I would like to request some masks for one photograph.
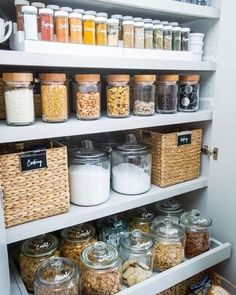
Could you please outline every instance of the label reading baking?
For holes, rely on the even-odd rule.
[[[21,155],[20,156],[21,170],[22,172],[36,170],[44,168],[48,168],[47,163],[46,151],[39,151],[37,152],[28,152]]]
[[[185,134],[181,133],[183,134],[178,134],[177,137],[177,145],[179,146],[184,145],[191,144],[192,134],[190,133],[183,133]]]

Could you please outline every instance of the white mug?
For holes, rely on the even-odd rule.
[[[7,39],[8,40],[12,32],[12,22],[10,21],[5,22],[4,19],[0,18],[0,43],[4,43]],[[6,34],[5,35],[6,29],[8,26],[8,30]]]

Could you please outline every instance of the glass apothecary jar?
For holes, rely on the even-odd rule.
[[[188,75],[184,76],[180,76],[179,89],[179,101],[178,110],[184,112],[193,112],[198,110],[199,108],[199,98],[200,84],[199,86],[200,76],[198,75]]]
[[[120,145],[113,149],[112,154],[112,186],[113,190],[119,193],[128,195],[132,195],[141,194],[148,191],[151,186],[151,154],[150,149],[148,146],[138,143],[134,134],[130,134],[126,136],[126,141],[124,144]]]
[[[129,75],[109,75],[107,78],[108,83],[107,90],[107,113],[108,117],[115,118],[117,118],[128,117],[130,112],[130,95],[129,82],[130,78]]]
[[[24,241],[21,246],[20,263],[20,272],[22,279],[25,283],[26,287],[29,291],[34,291],[35,272],[38,266],[43,262],[51,257],[56,256],[60,256],[59,243],[58,239],[54,235],[50,234],[44,234],[46,235],[41,235]]]
[[[34,294],[37,295],[55,295],[53,294],[60,295],[75,295],[79,294],[79,269],[77,265],[71,260],[66,258],[58,257],[52,257],[41,264],[38,268],[35,275],[35,279]]]
[[[151,236],[144,233],[138,230],[133,231],[125,234],[121,236],[120,243],[120,254],[123,261],[122,270],[122,279],[123,283],[129,286],[132,286],[145,280],[152,276],[153,262],[153,253],[154,241]]]
[[[158,77],[157,90],[157,102],[156,106],[157,108],[157,112],[161,113],[165,113],[169,114],[178,112],[177,111],[178,99],[178,86],[179,76],[177,75],[163,75]]]
[[[135,48],[142,49],[144,49],[144,23],[142,18],[140,18],[136,17],[135,19],[134,17],[134,30]]]
[[[40,9],[39,10],[39,25],[41,32],[41,40],[44,41],[54,41],[54,27],[53,10],[52,10],[48,8],[42,8]]]
[[[100,75],[94,74],[83,74],[79,75],[76,75],[75,78],[78,84],[78,89],[76,95],[76,104],[77,118],[83,120],[91,120],[98,119],[101,115],[101,92],[100,79]]]
[[[175,266],[183,262],[185,258],[185,234],[183,226],[177,225],[172,223],[171,218],[166,217],[162,223],[152,225],[152,231],[154,235],[155,240],[154,255],[154,271],[163,271]]]
[[[96,26],[95,22],[96,12],[94,11],[86,11],[86,13],[87,14],[83,15],[83,40],[84,44],[91,45],[96,45]]]
[[[201,254],[209,250],[210,246],[211,232],[212,226],[212,222],[211,218],[203,214],[199,211],[199,210],[195,209],[190,212],[186,212],[182,214],[181,219],[181,224],[185,227],[186,237],[186,242],[185,253],[187,258],[191,258]]]
[[[131,221],[129,226],[129,230],[131,231],[135,230],[139,230],[146,233],[150,233],[151,231],[151,225],[153,220],[155,216],[154,212],[149,209],[150,208],[145,207],[141,207],[133,211],[132,212],[131,217]]]
[[[107,22],[108,14],[103,12],[98,12],[95,20],[96,24],[96,45],[105,46],[107,46]]]
[[[96,242],[88,247],[82,252],[81,256],[81,260],[83,264],[81,276],[81,290],[82,294],[87,295],[93,295],[97,294],[102,295],[113,295],[117,293],[121,290],[121,260],[118,253],[117,249],[113,246],[107,244],[103,242]]]
[[[118,47],[119,43],[119,20],[117,19],[109,18],[107,22],[108,22],[108,37],[107,35],[108,41],[108,46],[114,47]]]
[[[133,17],[129,16],[124,16],[123,19],[123,24],[122,22],[123,30],[123,47],[126,48],[134,48],[134,22]]]
[[[5,96],[6,118],[7,124],[12,125],[19,125],[17,126],[25,125],[29,125],[35,122],[34,103],[33,88],[31,84],[33,80],[33,75],[30,73],[3,73],[3,80],[5,83]]]
[[[70,156],[69,177],[70,188],[71,198],[71,202],[77,205],[84,206],[92,206],[97,205],[103,203],[109,199],[110,195],[110,162],[109,153],[95,149],[93,141],[87,140],[83,140],[80,148],[73,151]]]
[[[134,87],[134,98],[133,113],[136,115],[145,116],[149,116],[154,114],[155,112],[155,91],[156,87],[155,84],[156,76],[154,75],[135,75],[134,78],[135,82]]]

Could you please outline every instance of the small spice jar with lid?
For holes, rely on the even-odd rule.
[[[151,236],[144,233],[138,230],[133,231],[125,234],[121,236],[120,243],[120,254],[123,261],[122,270],[122,279],[123,283],[129,286],[132,286],[143,281],[144,280],[149,278],[152,276],[153,262],[153,253],[154,241]]]
[[[163,75],[158,77],[157,92],[157,102],[156,106],[157,108],[157,112],[161,113],[165,113],[169,114],[178,112],[177,111],[178,97],[178,86],[177,82],[179,81],[179,76],[177,75]]]
[[[60,295],[70,295],[79,294],[79,269],[77,265],[71,260],[66,258],[60,257],[51,257],[51,258],[43,262],[37,269],[35,276],[34,295],[51,295],[55,294]]]
[[[151,231],[151,225],[155,216],[154,212],[148,208],[146,207],[140,207],[132,212],[131,217],[131,221],[129,226],[129,230],[131,231],[135,230],[139,230],[146,233],[150,233]]]
[[[41,2],[31,2],[31,3],[30,5],[34,7],[36,7],[37,11],[37,17],[38,29],[38,33],[41,33],[41,28],[40,19],[39,10],[45,8],[45,4]]]
[[[69,40],[69,27],[68,16],[68,12],[64,11],[57,11],[55,12],[56,26],[56,41],[59,42],[68,42]]]
[[[22,10],[24,27],[24,34],[25,40],[38,40],[38,29],[37,12],[37,8],[32,6],[22,6]]]
[[[189,51],[190,39],[190,28],[184,27],[186,28],[182,28],[181,31],[181,50],[184,51]]]
[[[190,212],[186,212],[182,214],[181,219],[181,223],[185,228],[186,236],[186,240],[185,253],[187,258],[192,258],[205,252],[210,248],[211,231],[212,227],[212,222],[211,218],[203,214],[199,211],[199,210],[195,209]]]
[[[200,76],[198,75],[187,75],[183,76],[180,76],[179,89],[179,99],[178,110],[184,112],[193,112],[198,110],[199,108],[199,98],[200,84],[199,86]]]
[[[172,33],[172,50],[175,51],[181,51],[181,27],[175,26],[174,28],[173,26]]]
[[[153,45],[154,49],[158,49],[162,50],[163,48],[163,28],[164,28],[162,24],[158,20],[154,20],[153,23]]]
[[[49,74],[40,74],[41,85],[42,107],[42,117],[45,122],[65,122],[68,118],[68,94],[66,80],[66,74]]]
[[[44,41],[53,41],[54,39],[54,25],[53,14],[53,10],[48,8],[43,8],[39,9],[39,23],[41,30],[41,40]]]
[[[58,239],[54,235],[50,234],[44,234],[46,235],[41,235],[24,241],[21,246],[20,263],[20,273],[23,280],[26,286],[29,291],[34,291],[35,272],[38,266],[43,262],[53,256],[60,256],[59,243]]]
[[[135,75],[134,77],[135,81],[134,88],[134,100],[133,111],[135,115],[146,116],[153,115],[155,112],[155,84],[156,76],[154,75]]]
[[[96,23],[96,45],[105,46],[107,46],[107,22],[108,14],[103,12],[98,12],[100,13],[97,13],[95,21]]]
[[[56,23],[55,12],[60,10],[60,7],[57,5],[47,5],[46,8],[54,10],[53,11],[53,18],[54,30],[54,34],[56,34]]]
[[[123,28],[123,47],[126,48],[134,48],[134,21],[132,16],[124,16],[123,19],[123,24],[122,22]]]
[[[33,87],[30,85],[33,80],[33,75],[30,73],[3,73],[3,80],[5,83],[5,98],[6,116],[7,124],[12,125],[30,125],[35,121],[34,104]]]
[[[153,26],[152,19],[145,19],[143,20],[144,22],[144,37],[145,49],[153,49]]]
[[[119,19],[109,18],[107,22],[108,24],[108,42],[108,46],[118,47],[119,43]]]
[[[168,25],[166,26],[164,26],[163,31],[163,49],[166,50],[172,50],[172,27]]]
[[[83,15],[83,38],[84,44],[91,45],[96,45],[96,29],[95,22],[96,12],[94,11],[86,11],[85,15]]]
[[[142,18],[140,18],[136,17],[135,19],[134,17],[134,30],[135,48],[142,49],[144,48],[144,23]]]
[[[122,27],[123,20],[123,16],[119,14],[115,14],[110,17],[113,19],[117,19],[119,22],[119,27],[118,25],[119,32],[119,36],[118,38],[120,42],[123,42],[123,25]]]
[[[83,42],[83,25],[82,21],[83,15],[78,13],[72,12],[74,13],[70,13],[69,16],[70,39],[71,43],[80,44],[84,43]]]
[[[121,263],[122,263],[117,250],[114,246],[107,244],[103,242],[97,242],[87,247],[82,253],[81,256],[82,265],[83,264],[81,276],[81,290],[82,294],[91,295],[99,294],[100,295],[113,295],[121,291]]]
[[[29,1],[23,0],[15,0],[16,17],[17,23],[17,30],[19,31],[23,31],[24,29],[23,17],[22,10],[22,6],[29,6]]]

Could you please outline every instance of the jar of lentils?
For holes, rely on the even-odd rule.
[[[193,112],[198,110],[199,108],[199,90],[200,86],[199,84],[200,76],[198,75],[185,75],[187,76],[182,76],[180,77],[179,90],[179,103],[178,110],[184,112]]]

